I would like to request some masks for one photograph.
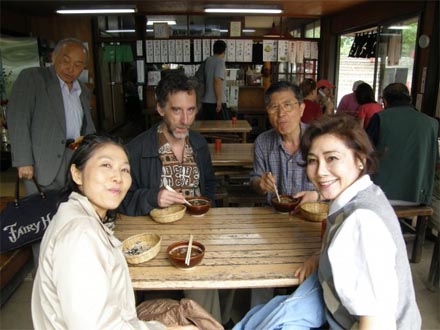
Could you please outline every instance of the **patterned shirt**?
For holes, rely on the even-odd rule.
[[[275,179],[277,184],[277,188],[280,194],[285,194],[292,195],[298,192],[316,190],[308,179],[306,174],[305,167],[299,165],[303,163],[301,153],[299,150],[292,155],[284,148],[281,137],[273,128],[259,135],[254,143],[254,161],[253,170],[251,173],[251,181],[262,176],[266,172],[271,172]],[[271,203],[273,193],[267,193],[267,203]],[[301,136],[308,125],[301,123]]]
[[[163,132],[161,125],[158,126],[159,142],[159,153],[162,163],[161,188],[167,184],[177,191],[182,193],[186,197],[199,196],[201,195],[200,188],[200,175],[194,156],[193,150],[189,142],[188,136],[185,140],[185,143],[183,155],[183,161],[179,162]]]

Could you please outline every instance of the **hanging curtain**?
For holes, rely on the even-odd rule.
[[[377,32],[370,32],[368,43],[368,46],[367,46],[369,50],[367,57],[368,58],[375,58],[376,54],[377,35]]]
[[[356,58],[366,58],[375,57],[375,52],[377,40],[377,33],[372,31],[368,32],[356,33],[355,37],[348,56]]]
[[[349,52],[348,58],[349,57],[356,57],[357,50],[359,41],[359,34],[357,33],[356,32],[355,37],[353,43]]]

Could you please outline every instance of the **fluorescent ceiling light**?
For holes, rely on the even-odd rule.
[[[147,25],[152,25],[156,23],[167,23],[169,25],[176,25],[176,21],[174,20],[152,20],[147,22]]]
[[[121,30],[116,29],[114,30],[105,30],[105,32],[110,33],[133,33],[136,31],[133,29],[119,29]],[[147,34],[149,32],[154,32],[154,30],[152,29],[146,29]]]
[[[391,26],[389,27],[388,28],[388,29],[403,30],[409,29],[411,27],[409,26]]]
[[[258,14],[278,14],[282,13],[282,9],[273,9],[253,8],[205,8],[204,12],[209,13],[237,13]]]
[[[242,32],[245,33],[252,33],[256,31],[255,29],[242,29]],[[211,29],[214,31],[218,31],[222,33],[227,33],[230,31],[227,29]]]
[[[105,32],[110,33],[133,33],[136,31],[133,29],[115,29],[113,30],[105,30]]]
[[[125,8],[121,9],[67,9],[57,10],[56,12],[59,14],[116,14],[131,13],[135,13],[135,9],[131,8]]]

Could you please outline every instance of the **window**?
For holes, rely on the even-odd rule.
[[[343,96],[352,92],[352,86],[354,81],[361,80],[371,85],[375,92],[376,100],[378,100],[382,90],[389,84],[393,82],[400,82],[405,84],[411,92],[418,23],[418,17],[414,17],[409,19],[396,22],[385,25],[341,35],[339,39],[339,56],[337,78],[337,105]],[[361,47],[374,40],[375,44],[370,44],[371,47],[369,55],[361,54],[350,54],[353,50],[353,45],[357,43]]]
[[[320,38],[320,20],[315,20],[315,21],[306,25],[305,30],[305,38]]]
[[[136,36],[134,15],[124,15],[120,16],[97,16],[98,32],[100,37],[104,38],[108,38],[123,37],[121,38],[130,37],[134,37]]]

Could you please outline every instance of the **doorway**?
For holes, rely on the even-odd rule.
[[[144,129],[144,121],[142,113],[142,104],[138,96],[137,81],[137,73],[136,62],[133,57],[132,44],[128,43],[111,42],[109,43],[103,43],[98,47],[97,52],[99,66],[98,71],[98,76],[100,80],[101,95],[100,99],[102,112],[100,113],[99,124],[100,129],[113,134],[115,130],[118,130],[118,135],[125,135],[119,132],[122,127],[128,127],[126,132],[133,135],[134,131],[139,132]]]
[[[337,72],[337,105],[343,96],[352,92],[353,83],[359,79],[369,84],[373,89],[377,101],[380,99],[381,91],[389,84],[393,82],[400,82],[406,85],[411,92],[412,85],[416,44],[419,21],[419,17],[412,17],[412,18],[353,32],[339,36],[339,50]]]

